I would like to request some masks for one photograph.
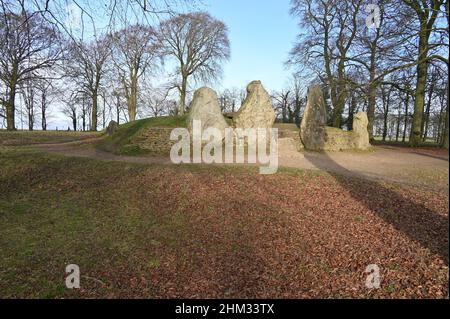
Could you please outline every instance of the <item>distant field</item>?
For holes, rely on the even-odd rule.
[[[386,141],[382,141],[382,137],[380,136],[375,136],[374,139],[374,143],[372,144],[379,145],[383,145],[402,146],[408,146],[409,140],[409,138],[406,138],[404,143],[401,139],[399,141],[395,141],[395,139],[391,140],[390,141],[387,137]],[[438,147],[439,145],[432,139],[427,139],[426,141],[421,143],[420,146],[425,147]]]
[[[95,137],[98,137],[103,133],[99,132],[91,132],[57,131],[12,131],[0,130],[0,146],[13,146],[28,145],[48,143],[61,143],[73,141],[78,140],[82,140]]]

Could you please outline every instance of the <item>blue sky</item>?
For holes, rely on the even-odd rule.
[[[245,88],[247,84],[253,80],[261,80],[268,91],[283,89],[291,72],[285,69],[284,63],[299,31],[295,21],[289,14],[290,0],[205,0],[206,8],[213,16],[225,22],[229,29],[229,36],[231,44],[231,58],[224,68],[224,76],[220,84],[221,88],[235,87]]]

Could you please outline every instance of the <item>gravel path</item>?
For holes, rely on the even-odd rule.
[[[297,152],[287,143],[281,141],[279,151],[279,166],[302,169],[317,169],[329,172],[355,177],[360,177],[432,188],[448,192],[449,186],[449,153],[445,150],[430,148],[411,149],[402,147],[376,146],[369,152],[332,152],[328,153],[310,152]],[[171,164],[170,158],[161,156],[130,156],[116,155],[94,148],[98,138],[81,141],[55,144],[40,144],[34,146],[46,151],[63,155],[81,157],[110,161],[150,164]]]

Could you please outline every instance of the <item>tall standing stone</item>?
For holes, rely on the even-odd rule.
[[[197,90],[194,94],[193,100],[190,106],[188,117],[188,127],[190,131],[192,131],[193,125],[193,120],[201,120],[201,125],[202,131],[203,131],[210,127],[216,128],[223,132],[224,132],[225,128],[229,127],[223,115],[219,105],[217,94],[215,91],[207,87],[204,87]]]
[[[269,95],[262,85],[260,81],[252,81],[247,87],[247,94],[246,98],[237,114],[234,118],[234,124],[236,128],[241,128],[245,129],[250,128],[264,128],[269,129],[273,126],[276,116],[273,107],[271,99]]]
[[[302,121],[300,127],[300,137],[306,149],[315,150],[322,150],[326,142],[327,136],[326,130],[327,118],[326,106],[323,93],[321,87],[316,85],[309,87],[308,92],[307,104],[305,108]]]
[[[355,136],[354,139],[355,147],[358,149],[365,150],[369,148],[370,147],[368,127],[368,118],[366,113],[364,112],[359,112],[354,116],[353,125],[353,131]]]

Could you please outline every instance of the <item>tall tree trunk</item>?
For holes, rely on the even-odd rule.
[[[92,98],[92,104],[91,121],[91,125],[90,130],[93,131],[97,131],[97,125],[98,101],[98,93],[97,89],[95,90],[94,90]]]
[[[400,141],[399,140],[400,131],[401,115],[401,110],[399,106],[398,111],[397,121],[396,130],[396,142]]]
[[[47,129],[47,122],[46,113],[47,109],[46,100],[46,93],[44,89],[43,92],[41,94],[41,126],[43,131],[46,131]]]
[[[445,116],[444,129],[443,137],[441,147],[446,148],[444,149],[449,149],[449,111],[448,102],[447,100],[447,104]]]
[[[423,61],[417,65],[417,81],[415,95],[414,106],[413,121],[411,129],[410,146],[415,147],[419,146],[421,140],[422,134],[422,123],[424,110],[425,98],[425,93],[427,78],[428,65],[427,61]],[[427,20],[421,22],[421,26],[419,38],[419,54],[418,59],[421,60],[425,59],[428,55],[428,44],[429,34],[427,28]]]
[[[32,104],[31,104],[29,109],[28,110],[28,129],[29,131],[33,131],[34,125],[34,108]],[[34,102],[29,101],[32,103]]]
[[[72,122],[74,131],[77,131],[77,120],[76,111],[74,108],[72,111]]]
[[[138,91],[137,84],[138,86],[137,74],[133,74],[131,77],[131,81],[130,94],[128,101],[129,119],[130,122],[136,120],[137,112],[137,89]]]
[[[383,117],[383,127],[382,140],[383,142],[386,141],[386,137],[388,132],[388,123],[389,111],[390,103],[391,89],[389,89],[387,93],[383,92],[383,108],[384,112]],[[387,95],[387,96],[385,95],[386,93]]]
[[[103,102],[102,119],[102,128],[105,129],[106,127],[106,103],[105,96],[103,96]]]
[[[410,94],[408,93],[406,93],[405,107],[404,124],[404,128],[403,132],[402,141],[404,143],[406,142],[406,138],[408,122],[409,110],[409,104]]]
[[[184,115],[185,109],[186,98],[187,90],[187,75],[182,75],[182,83],[180,93],[180,99],[178,111],[178,115]]]
[[[120,124],[120,98],[118,94],[117,93],[116,100],[117,98],[116,103],[116,114],[117,124]]]
[[[373,133],[373,129],[375,116],[376,100],[376,93],[378,84],[372,81],[369,85],[368,100],[367,108],[368,124],[369,138],[372,143],[374,139]]]
[[[333,127],[341,128],[342,124],[342,115],[345,107],[346,97],[346,91],[345,68],[344,61],[342,58],[339,63],[338,70],[338,79],[336,99],[334,106],[333,119]]]
[[[6,104],[6,112],[7,126],[7,130],[15,130],[15,100],[16,90],[15,83],[11,83],[11,85],[9,89],[9,93],[8,100]]]
[[[356,98],[354,94],[352,94],[349,109],[348,114],[347,125],[347,129],[350,131],[354,130],[353,129],[353,124],[354,114],[357,107],[357,105]]]
[[[423,129],[422,127],[423,133],[423,141],[425,142],[427,138],[430,115],[430,112],[433,94],[434,92],[435,79],[434,76],[433,76],[431,84],[429,90],[428,94],[428,98],[426,106],[425,115],[423,119]]]

